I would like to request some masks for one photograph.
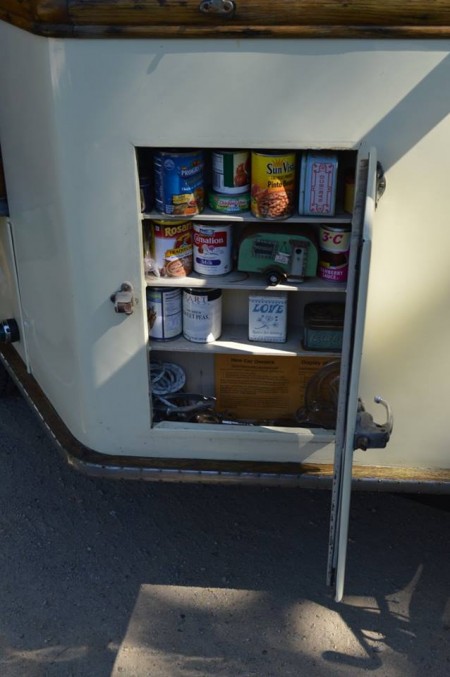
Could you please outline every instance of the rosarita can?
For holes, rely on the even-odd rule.
[[[229,224],[221,223],[216,225],[212,224],[194,223],[193,246],[193,263],[194,271],[203,275],[223,275],[232,271],[232,226]]]
[[[154,220],[151,226],[151,257],[156,268],[160,276],[165,277],[184,277],[190,274],[193,268],[193,253],[192,222],[188,221],[178,221]]]
[[[247,192],[250,186],[250,155],[249,151],[245,151],[225,150],[226,151],[214,151],[212,154],[212,176],[213,190],[219,193],[226,194],[239,194]]]
[[[154,161],[155,179],[155,201],[157,210],[163,214],[184,216],[202,213],[204,206],[204,154],[202,150],[192,150],[183,152],[160,151],[155,153]]]
[[[199,289],[190,288],[183,290],[183,337],[190,341],[200,343],[209,343],[215,341],[220,337],[222,329],[222,293],[220,289],[207,289],[203,288]]]
[[[174,339],[178,337],[182,334],[182,297],[180,288],[147,287],[146,293],[147,299],[147,312],[149,331],[149,335],[152,340],[163,341]]]
[[[294,204],[296,166],[296,154],[279,152],[252,152],[251,167],[251,212],[255,217],[274,220],[287,218],[293,214]]]

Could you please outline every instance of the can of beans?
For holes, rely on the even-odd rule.
[[[214,151],[212,154],[212,176],[213,190],[219,193],[230,194],[238,194],[248,192],[250,185],[250,155],[249,151],[245,151],[225,150],[226,151]]]
[[[183,336],[190,341],[200,343],[209,343],[215,341],[220,337],[222,329],[222,293],[220,289],[197,289],[189,288],[183,290]]]
[[[193,244],[193,263],[194,271],[203,275],[223,275],[232,271],[232,226],[229,224],[221,223],[216,225],[212,224],[194,223]]]
[[[265,219],[282,219],[293,215],[295,185],[296,163],[296,154],[279,152],[252,152],[251,165],[251,211],[254,216]]]
[[[149,334],[152,340],[163,341],[174,339],[178,337],[182,334],[182,302],[181,289],[177,288],[151,287],[147,287],[146,293],[147,301],[147,313],[149,330]]]
[[[180,221],[156,220],[151,223],[151,240],[150,245],[151,257],[161,277],[184,277],[190,274],[193,268],[193,253],[192,222]]]
[[[204,154],[202,150],[193,150],[184,152],[160,151],[156,152],[154,158],[155,182],[155,201],[157,210],[162,213],[173,215],[195,215],[201,213],[204,207]]]
[[[348,275],[348,264],[350,244],[350,226],[342,226],[320,225],[319,246],[318,277],[334,282],[346,282]]]

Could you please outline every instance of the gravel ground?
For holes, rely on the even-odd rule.
[[[446,676],[450,673],[450,499],[357,492],[353,494],[345,603],[335,604],[325,584],[330,492],[273,488],[139,483],[85,478],[66,465],[21,397],[15,396],[0,401],[0,537],[0,676],[5,677],[217,677],[354,676],[368,671],[377,675]]]

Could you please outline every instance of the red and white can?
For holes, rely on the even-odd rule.
[[[348,264],[350,245],[350,226],[320,225],[319,246],[318,277],[333,282],[346,282],[348,275]]]
[[[200,274],[210,276],[228,274],[232,269],[232,226],[229,224],[210,224],[194,223],[193,244],[193,265],[194,271]]]

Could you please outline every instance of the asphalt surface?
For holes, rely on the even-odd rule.
[[[141,483],[88,478],[71,469],[60,456],[27,405],[18,395],[0,400],[0,676],[5,677],[217,677],[283,677],[376,674],[438,677],[450,674],[450,502],[447,497],[437,498],[359,492],[353,495],[345,601],[336,605],[325,584],[330,492],[277,488]]]

